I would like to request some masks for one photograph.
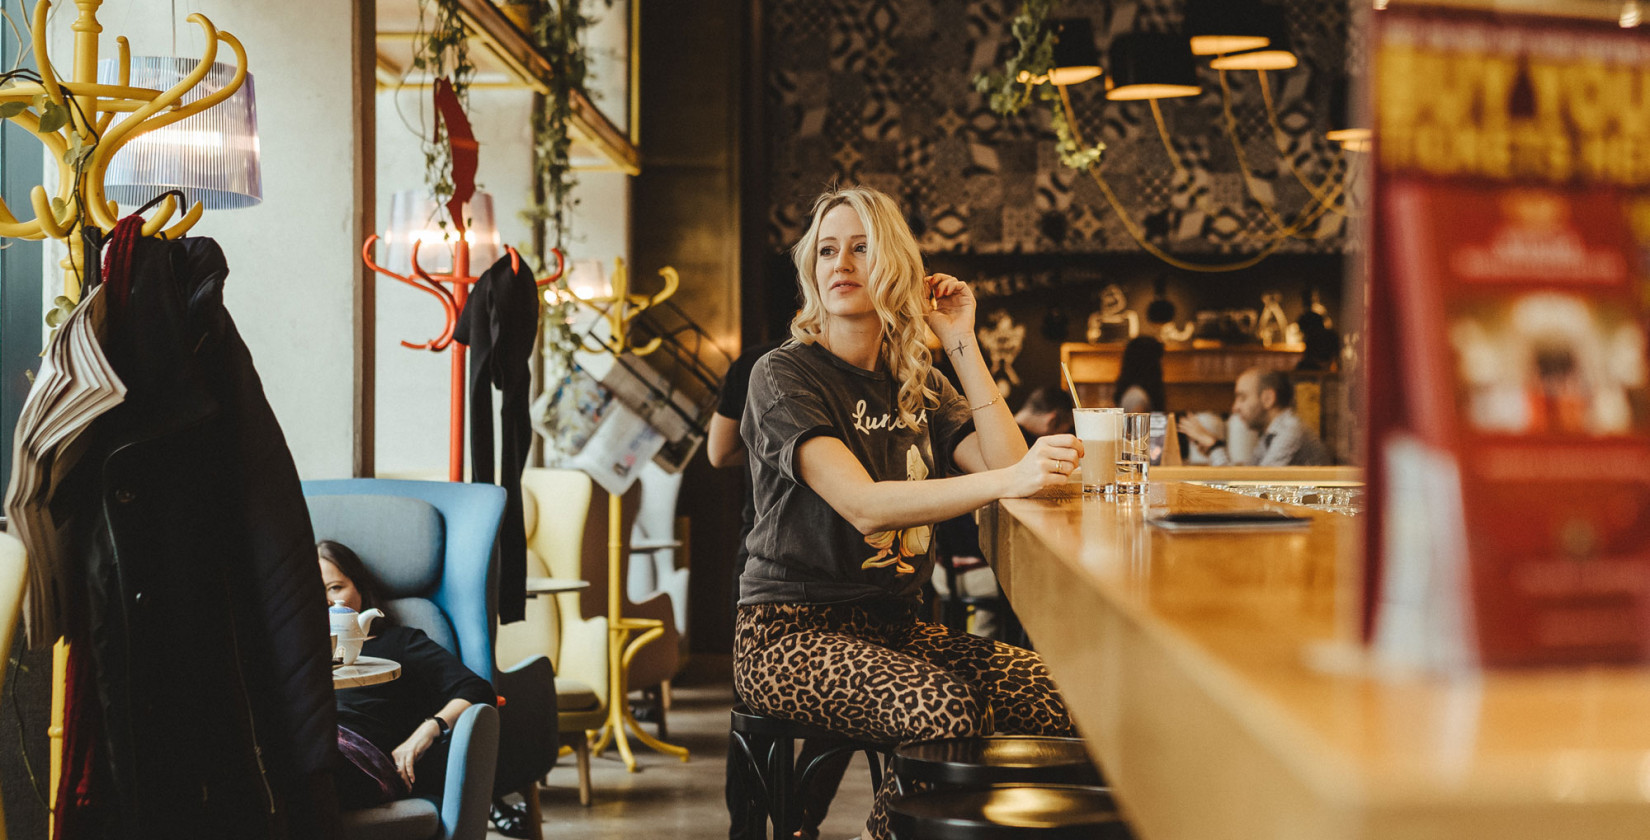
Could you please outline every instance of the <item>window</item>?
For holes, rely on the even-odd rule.
[[[9,482],[15,425],[30,386],[32,372],[37,370],[45,333],[43,327],[43,249],[41,243],[6,239],[0,254],[0,488]],[[42,181],[42,144],[7,119],[0,128],[0,194],[14,213],[25,218],[30,216],[28,190]],[[12,68],[19,52],[19,45],[9,32],[0,33],[0,67]],[[5,7],[14,20],[26,20],[18,0],[6,0]]]

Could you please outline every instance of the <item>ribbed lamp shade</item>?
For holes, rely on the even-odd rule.
[[[106,196],[124,206],[140,206],[166,190],[182,190],[188,204],[198,201],[207,209],[235,209],[257,205],[261,200],[259,146],[253,78],[249,73],[240,89],[228,99],[200,113],[135,138],[123,146],[113,157],[104,178]],[[195,59],[171,57],[132,56],[129,85],[164,91],[175,85],[198,65]],[[227,86],[234,77],[234,66],[215,62],[199,84],[183,96],[183,103],[194,102]],[[98,80],[105,85],[118,83],[117,69],[114,60],[99,61]]]
[[[1151,32],[1122,33],[1114,38],[1108,52],[1108,82],[1107,98],[1114,101],[1128,101],[1193,96],[1201,93],[1193,58],[1187,39],[1178,34]]]
[[[429,274],[446,274],[452,272],[456,232],[450,223],[443,227],[441,223],[450,219],[445,205],[439,205],[425,191],[409,190],[395,193],[392,197],[390,226],[383,238],[387,249],[382,267],[400,274],[411,274],[411,245],[415,240],[420,242],[418,255],[420,267]],[[478,191],[465,206],[466,228],[465,239],[469,244],[469,269],[471,275],[477,275],[492,265],[503,252],[501,240],[495,225],[493,203],[490,194]]]

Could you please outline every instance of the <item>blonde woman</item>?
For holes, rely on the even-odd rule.
[[[810,228],[792,251],[804,304],[792,322],[792,340],[767,355],[752,370],[742,430],[752,473],[756,520],[745,546],[750,556],[741,579],[735,646],[735,684],[746,703],[757,712],[794,719],[853,737],[893,741],[992,733],[1071,734],[1070,719],[1037,654],[923,621],[919,588],[932,572],[931,526],[1004,497],[1021,497],[1065,481],[1081,458],[1081,444],[1070,434],[1040,438],[1029,448],[997,391],[974,335],[975,300],[966,283],[946,275],[924,275],[917,246],[894,201],[873,189],[851,187],[831,190],[815,201]],[[964,387],[960,395],[930,364],[924,324],[937,338]],[[885,787],[866,827],[870,837],[886,837]]]

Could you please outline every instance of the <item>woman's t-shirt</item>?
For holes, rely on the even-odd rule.
[[[866,372],[817,345],[790,341],[763,357],[752,370],[747,403],[740,430],[748,451],[757,520],[745,543],[749,558],[740,583],[740,604],[785,603],[827,604],[870,600],[915,598],[932,569],[932,527],[927,524],[865,536],[801,481],[796,456],[800,444],[818,435],[841,439],[874,481],[935,479],[960,471],[951,463],[955,448],[974,428],[967,402],[941,374],[930,369],[928,386],[939,394],[939,407],[920,413],[917,430],[906,427],[897,411],[898,383],[884,370]]]
[[[335,691],[337,720],[388,754],[411,735],[422,722],[455,698],[462,698],[474,704],[494,704],[496,696],[490,683],[473,673],[455,656],[418,629],[398,625],[375,627],[376,636],[363,645],[361,654],[393,660],[403,668],[399,679],[371,686]]]

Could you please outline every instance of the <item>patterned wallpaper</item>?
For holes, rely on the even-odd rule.
[[[778,251],[800,238],[810,201],[833,179],[861,182],[892,194],[906,208],[925,252],[960,254],[1086,254],[1140,251],[1092,179],[1059,165],[1043,107],[1004,120],[992,113],[970,82],[975,74],[999,62],[1017,0],[765,0],[771,207],[768,242]],[[1220,79],[1201,59],[1202,96],[1163,102],[1163,114],[1186,173],[1177,176],[1145,103],[1106,103],[1099,80],[1071,88],[1084,135],[1107,143],[1102,171],[1138,226],[1165,250],[1195,258],[1252,253],[1264,247],[1271,223],[1244,183],[1239,157],[1223,124]],[[1346,74],[1345,0],[1282,0],[1299,67],[1270,75],[1285,150],[1303,179],[1315,185],[1338,176],[1344,165],[1337,147],[1323,139],[1331,85]],[[1228,73],[1238,138],[1258,192],[1289,218],[1309,203],[1307,190],[1283,162],[1254,71]],[[1112,33],[1179,28],[1181,0],[1068,0],[1055,16],[1089,16],[1103,51]],[[1342,216],[1327,212],[1310,232],[1317,238],[1284,242],[1281,253],[1334,254],[1343,250]]]

